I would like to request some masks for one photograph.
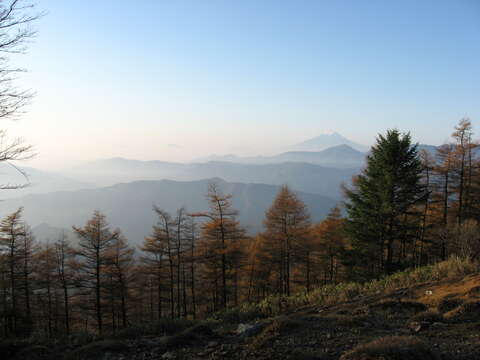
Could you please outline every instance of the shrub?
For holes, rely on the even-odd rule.
[[[129,349],[127,345],[121,341],[111,340],[103,340],[86,345],[79,348],[74,351],[66,357],[69,360],[89,360],[102,359],[105,355],[105,353],[127,353]]]
[[[444,313],[448,312],[460,306],[463,302],[463,300],[446,297],[447,298],[442,299],[437,308],[439,312]]]
[[[340,358],[340,360],[436,360],[439,358],[430,350],[425,343],[414,337],[400,336],[387,336],[359,346],[344,354]]]
[[[135,339],[142,336],[146,335],[147,331],[148,330],[144,327],[132,325],[126,328],[117,331],[112,337],[112,338],[117,339]]]
[[[443,319],[442,315],[438,312],[433,310],[426,310],[428,311],[421,312],[414,315],[411,319],[412,321],[423,322],[428,322],[432,323],[437,322],[441,322]]]
[[[395,301],[391,300],[389,301],[385,301],[376,303],[369,306],[369,310],[375,312],[380,311],[388,313],[393,313],[397,314],[402,313],[415,313],[424,312],[428,309],[426,305],[418,302],[406,301]]]
[[[211,336],[213,333],[210,327],[206,324],[198,324],[196,325],[184,330],[180,333],[162,338],[161,343],[165,350],[169,350],[175,348],[189,344],[203,338]]]
[[[254,339],[250,345],[255,349],[260,349],[271,341],[279,335],[287,333],[302,326],[304,323],[298,320],[292,319],[286,316],[280,316],[276,318],[259,333]]]
[[[265,318],[265,314],[257,308],[247,308],[243,309],[238,307],[215,313],[212,317],[213,319],[228,323],[241,323],[250,322],[258,319]]]
[[[8,359],[13,358],[13,356],[21,350],[29,345],[25,340],[11,339],[7,339],[0,342],[0,353],[2,358]]]
[[[50,350],[48,347],[40,345],[33,345],[24,348],[18,352],[14,359],[18,359],[39,360],[48,358],[50,354]]]
[[[480,301],[471,301],[465,303],[454,309],[445,314],[444,317],[449,320],[454,321],[460,321],[465,322],[472,321],[476,321],[480,320]]]
[[[424,267],[402,271],[380,279],[374,280],[364,283],[342,283],[335,285],[327,285],[320,287],[309,293],[302,292],[289,297],[272,295],[267,297],[257,304],[248,304],[240,308],[240,312],[262,313],[265,317],[279,314],[287,310],[296,308],[307,305],[314,304],[326,306],[344,301],[348,301],[363,296],[368,296],[383,293],[390,293],[402,288],[410,287],[413,285],[431,281],[436,281],[471,274],[479,271],[479,264],[468,259],[464,259],[457,257],[452,257],[446,261]]]
[[[480,296],[480,286],[477,286],[472,288],[468,291],[468,295],[471,296]]]

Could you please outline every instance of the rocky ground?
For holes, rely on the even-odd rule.
[[[336,359],[346,360],[391,359],[452,359],[457,360],[480,359],[480,275],[471,275],[466,277],[419,285],[411,288],[399,289],[392,293],[359,298],[352,301],[328,307],[308,306],[280,316],[249,323],[209,322],[196,325],[172,336],[157,337],[153,336],[122,340],[106,340],[94,342],[83,346],[66,345],[52,346],[32,345],[19,348],[8,348],[0,349],[5,359],[94,359],[103,360],[136,359],[142,360],[153,359]]]

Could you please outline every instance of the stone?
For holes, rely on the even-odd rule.
[[[172,360],[176,359],[176,357],[175,353],[171,352],[167,352],[162,355],[162,359],[167,360]]]
[[[261,332],[265,325],[260,323],[256,323],[258,324],[239,324],[237,329],[237,333],[239,336],[246,337],[251,337],[256,335]]]

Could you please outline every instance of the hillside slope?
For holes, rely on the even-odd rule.
[[[387,278],[364,284],[346,284],[321,288],[304,297],[298,296],[278,302],[273,299],[270,307],[259,307],[254,311],[248,306],[239,311],[229,311],[207,321],[167,320],[157,328],[166,330],[148,333],[138,327],[126,330],[108,339],[101,339],[83,346],[76,342],[47,347],[30,342],[14,346],[10,343],[0,344],[0,350],[15,360],[34,354],[37,360],[58,359],[82,360],[91,359],[103,360],[138,359],[238,359],[362,360],[472,360],[480,358],[480,282],[479,265],[468,261],[452,259],[446,262],[407,272],[395,274]],[[334,290],[321,297],[320,293],[326,289]]]

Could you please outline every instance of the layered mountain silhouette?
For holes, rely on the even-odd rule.
[[[230,154],[224,156],[214,155],[196,161],[202,163],[213,161],[220,162],[229,162],[249,164],[263,164],[289,162],[300,162],[338,168],[357,168],[363,166],[365,159],[365,153],[358,151],[348,145],[343,144],[334,146],[321,151],[291,151],[272,156],[241,157]]]
[[[0,195],[0,200],[18,197],[33,193],[47,193],[57,191],[69,191],[87,188],[92,188],[96,186],[88,182],[79,181],[57,173],[43,171],[29,167],[22,167],[20,172],[17,168],[4,164],[0,164],[0,185],[9,185],[16,186],[28,185],[24,188],[12,190],[3,190]]]
[[[94,181],[99,185],[106,186],[121,182],[129,182],[143,180],[153,180],[168,179],[180,181],[190,181],[216,177],[232,182],[255,183],[277,185],[288,184],[295,190],[313,193],[335,198],[340,198],[341,194],[340,184],[350,182],[352,176],[358,172],[359,168],[331,168],[309,163],[291,162],[260,164],[247,164],[227,162],[214,162],[187,164],[173,163],[167,163],[159,161],[142,161],[114,158],[90,163],[75,169],[68,175],[82,181]]]
[[[148,233],[156,222],[156,218],[152,210],[153,203],[165,210],[174,213],[180,206],[185,206],[189,211],[194,212],[204,211],[208,209],[206,195],[209,182],[216,182],[223,192],[233,194],[233,207],[239,211],[239,221],[252,233],[261,230],[265,210],[270,206],[279,189],[279,186],[260,184],[252,184],[232,183],[215,178],[200,181],[182,182],[168,180],[154,181],[140,181],[93,189],[89,189],[77,191],[30,195],[21,198],[7,200],[2,203],[0,216],[3,217],[23,205],[25,220],[35,229],[37,234],[48,237],[55,236],[57,228],[70,230],[72,225],[82,226],[91,216],[94,210],[99,210],[106,214],[112,227],[120,226],[127,237],[134,243],[139,244]],[[324,217],[332,207],[336,205],[337,201],[321,195],[302,192],[298,192],[299,197],[306,203],[314,221],[318,221]]]
[[[332,131],[328,131],[323,134],[291,146],[290,145],[289,150],[294,151],[320,151],[332,147],[340,145],[347,145],[359,151],[365,152],[369,150],[367,146],[360,144],[354,142],[348,139],[336,132]]]

